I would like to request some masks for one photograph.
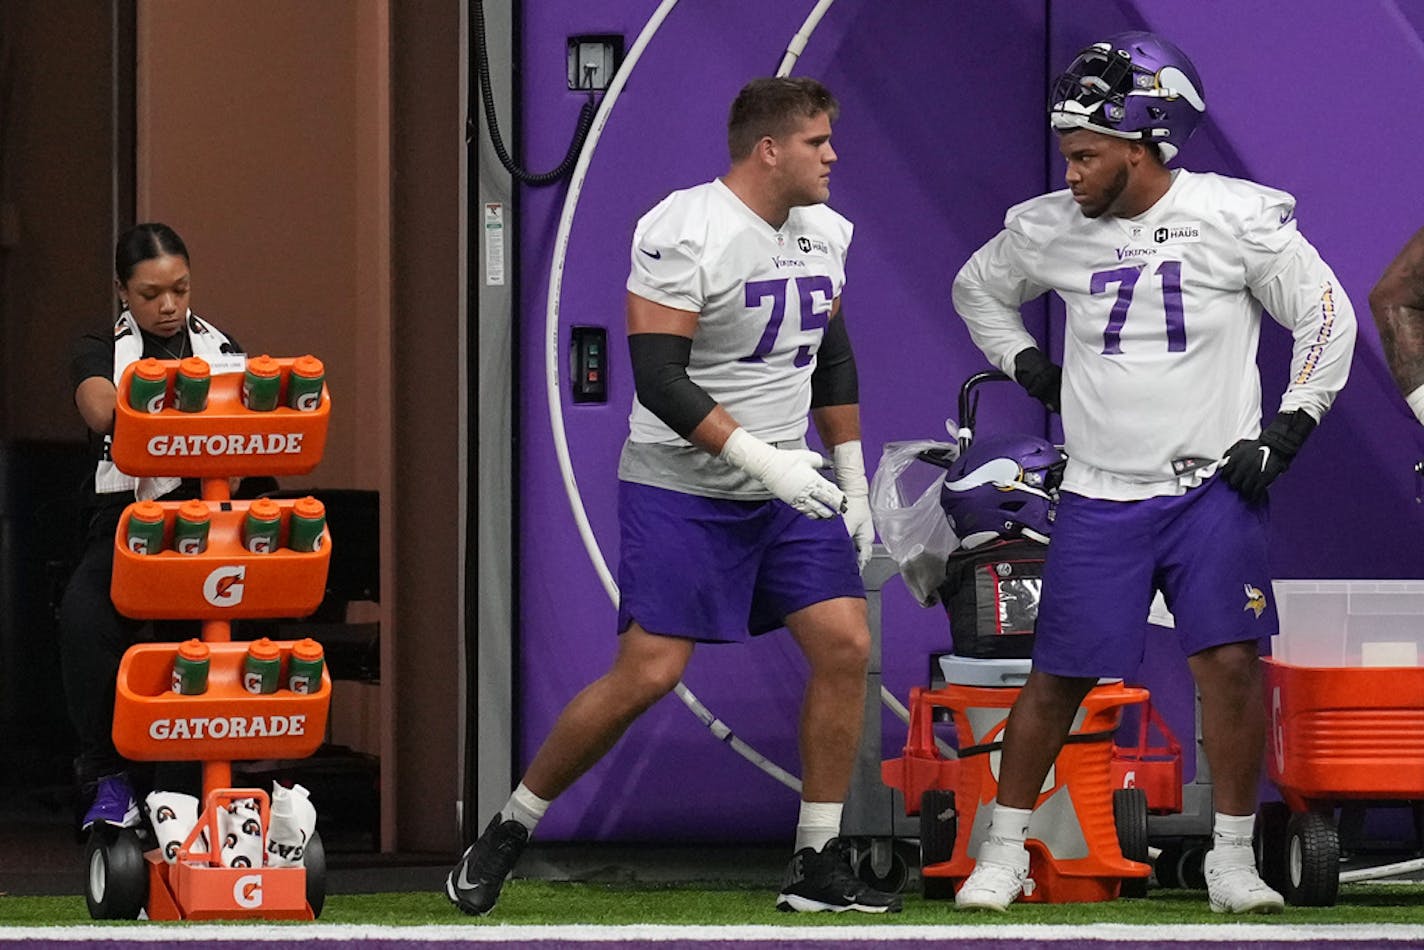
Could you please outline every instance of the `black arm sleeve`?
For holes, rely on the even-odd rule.
[[[628,336],[628,340],[637,397],[643,405],[680,436],[687,438],[697,426],[718,404],[687,375],[692,345],[691,338],[674,334],[652,333],[639,333]]]
[[[812,409],[826,406],[854,404],[859,403],[858,390],[858,374],[855,361],[843,313],[829,320],[816,356],[816,365],[811,378],[811,405]]]

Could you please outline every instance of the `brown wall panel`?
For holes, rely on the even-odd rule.
[[[325,460],[310,477],[283,479],[283,484],[378,488],[380,474],[364,449],[361,420],[379,414],[387,395],[362,379],[358,349],[388,318],[361,290],[362,209],[374,184],[358,173],[381,120],[358,95],[360,13],[384,4],[338,0],[251,0],[195,3],[184,0],[141,0],[138,9],[138,217],[170,223],[184,236],[193,258],[193,308],[233,332],[250,351],[285,356],[313,352],[325,361],[335,405]]]
[[[399,838],[402,851],[449,851],[460,845],[453,802],[459,789],[458,755],[460,609],[460,378],[463,356],[457,343],[464,288],[461,279],[461,203],[464,136],[461,102],[460,2],[429,2],[392,4],[393,321],[398,333],[394,350],[396,378],[401,381],[395,405],[394,451],[397,484],[410,487],[397,495],[397,623],[404,635],[397,646],[396,690],[402,706],[396,733],[400,816],[429,815],[418,827],[403,818]]]
[[[110,4],[81,0],[4,0],[0,5],[0,378],[0,436],[17,439],[84,440],[84,427],[74,406],[68,380],[68,357],[72,339],[86,330],[105,327],[113,315],[111,141],[114,130],[111,107],[113,58]]]

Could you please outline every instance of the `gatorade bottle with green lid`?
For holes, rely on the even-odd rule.
[[[192,500],[182,503],[175,519],[173,539],[173,548],[180,553],[190,555],[203,553],[207,548],[211,516],[208,506],[203,501]]]
[[[157,359],[150,357],[138,361],[130,378],[129,405],[136,410],[148,413],[158,413],[164,406],[167,384],[167,370]]]
[[[185,412],[201,412],[206,408],[211,378],[210,364],[200,357],[193,356],[183,359],[179,364],[174,383],[176,409]]]
[[[131,506],[126,531],[126,544],[129,551],[142,555],[157,554],[162,548],[164,532],[164,509],[154,501],[140,501]]]
[[[207,644],[197,639],[190,639],[180,645],[175,657],[172,675],[172,692],[188,695],[197,695],[206,691],[210,662],[210,649]]]
[[[298,358],[293,362],[288,380],[286,403],[289,407],[301,411],[314,411],[319,408],[324,384],[324,365],[320,359],[308,354]]]
[[[244,548],[251,553],[262,554],[270,553],[278,548],[281,519],[281,510],[279,505],[270,499],[262,498],[253,501],[249,506],[243,525],[243,540]]]
[[[289,689],[294,693],[305,694],[315,693],[320,690],[324,660],[324,652],[321,644],[309,637],[294,643],[288,662],[287,680]]]
[[[323,544],[325,528],[325,519],[324,504],[314,496],[307,496],[296,501],[292,508],[289,524],[288,548],[300,552],[318,552]]]
[[[274,693],[280,686],[281,660],[280,648],[266,636],[250,643],[244,661],[242,680],[243,687],[248,693],[261,694]]]
[[[242,390],[242,402],[247,409],[255,411],[270,411],[277,407],[280,390],[280,364],[268,355],[265,354],[248,359]]]

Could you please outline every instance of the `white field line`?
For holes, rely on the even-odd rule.
[[[1022,940],[1029,943],[1099,941],[1174,943],[1205,943],[1254,941],[1328,944],[1333,941],[1424,942],[1424,925],[1303,925],[1234,923],[1172,926],[1101,924],[1079,926],[1003,925],[923,926],[868,923],[854,926],[767,926],[579,925],[543,926],[478,924],[466,925],[390,926],[311,924],[220,924],[22,927],[0,927],[0,943],[39,940],[142,943],[175,941],[243,945],[299,940],[305,943],[383,941],[417,945],[433,943],[535,943],[548,940],[669,943],[691,941],[764,942],[805,942],[809,945],[831,941],[890,943],[927,941]]]

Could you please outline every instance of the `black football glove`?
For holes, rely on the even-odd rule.
[[[1305,440],[1318,423],[1303,410],[1280,412],[1257,439],[1241,439],[1227,449],[1220,471],[1221,475],[1230,486],[1249,502],[1255,503],[1265,498],[1270,484],[1286,471]]]
[[[1060,411],[1060,397],[1062,372],[1061,367],[1053,363],[1036,347],[1031,347],[1018,353],[1015,358],[1014,367],[1014,378],[1035,398],[1042,402],[1049,411],[1056,413]]]

